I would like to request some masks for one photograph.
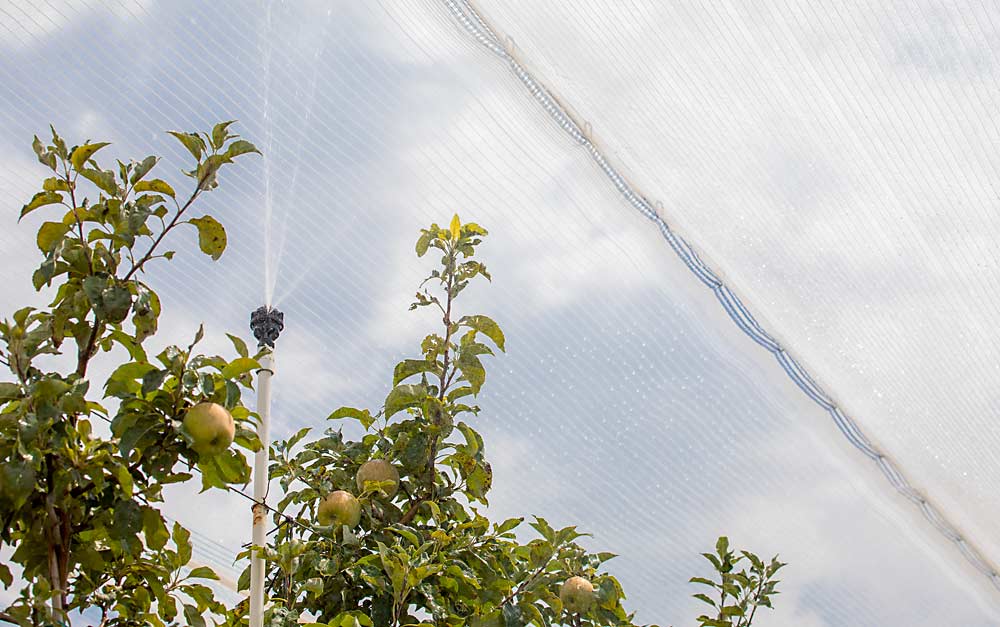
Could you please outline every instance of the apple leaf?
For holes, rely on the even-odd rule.
[[[199,236],[199,246],[202,252],[208,255],[214,260],[218,260],[226,248],[227,244],[227,236],[224,227],[214,218],[208,215],[188,220],[191,224],[195,225],[198,230]]]
[[[396,413],[403,409],[416,406],[422,403],[427,394],[426,386],[418,385],[405,384],[396,386],[387,396],[385,400],[385,417],[388,419]]]
[[[75,170],[80,170],[87,161],[99,150],[110,144],[107,142],[98,142],[100,143],[85,144],[74,149],[70,157],[71,162]]]

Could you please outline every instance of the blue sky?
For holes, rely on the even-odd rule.
[[[992,625],[996,596],[842,438],[823,413],[805,399],[768,356],[735,328],[715,301],[676,259],[654,227],[633,212],[580,149],[564,137],[504,67],[475,45],[438,2],[200,4],[120,1],[51,4],[39,10],[15,5],[0,11],[1,185],[9,228],[0,229],[5,313],[33,297],[27,275],[34,263],[31,220],[13,228],[17,210],[43,175],[30,152],[30,138],[52,122],[67,138],[112,140],[109,156],[165,155],[161,177],[184,164],[182,150],[163,130],[207,128],[217,120],[239,118],[239,130],[267,154],[232,168],[201,208],[226,223],[231,247],[217,264],[197,254],[193,231],[178,238],[176,261],[152,273],[166,309],[158,342],[181,342],[205,321],[209,348],[226,351],[225,330],[245,335],[248,314],[272,292],[288,323],[279,345],[274,412],[278,434],[306,425],[323,428],[323,417],[338,405],[377,406],[388,389],[392,364],[415,352],[432,316],[407,312],[411,293],[428,268],[412,254],[417,229],[456,213],[492,231],[482,254],[495,279],[464,294],[464,312],[490,314],[508,333],[508,353],[490,361],[479,421],[496,475],[491,516],[534,513],[593,532],[592,546],[621,555],[612,563],[642,621],[684,624],[697,610],[687,578],[703,571],[698,554],[725,532],[738,544],[790,562],[777,611],[761,624],[811,626],[874,624]],[[667,201],[678,195],[676,219],[691,242],[717,259],[760,264],[751,252],[787,245],[803,264],[788,275],[731,273],[791,340],[822,334],[823,322],[798,326],[785,285],[802,286],[829,268],[807,254],[823,236],[811,221],[763,216],[760,232],[731,196],[762,197],[759,188],[725,188],[673,125],[651,126],[638,108],[632,125],[615,103],[655,89],[628,84],[606,68],[572,66],[566,55],[645,22],[606,9],[594,26],[573,23],[570,6],[509,11],[483,3],[514,34],[515,45],[561,89],[588,98],[598,138],[602,128],[616,131],[603,140],[640,183]],[[848,207],[835,219],[863,229],[843,155],[814,134],[786,134],[789,120],[765,116],[756,134],[781,138],[769,146],[717,133],[705,142],[732,154],[732,178],[742,180],[768,163],[767,189],[797,207],[831,198]],[[172,515],[231,548],[249,537],[245,502],[176,492],[168,505]],[[961,67],[988,63],[960,41],[951,50],[917,27],[896,34],[898,48],[939,74],[953,57]],[[889,291],[876,289],[823,311],[833,324],[875,305],[891,311],[899,299]],[[874,255],[831,257],[857,279],[897,267]],[[845,389],[888,386],[877,366]],[[728,5],[744,29],[767,28],[743,7]],[[691,25],[662,19],[644,4],[644,21],[678,25],[678,41]],[[657,163],[646,150],[659,134],[672,139]],[[733,213],[699,223],[710,199]],[[706,84],[724,86],[729,75],[721,74],[700,76]],[[676,48],[676,58],[697,58],[700,48]],[[905,251],[910,239],[886,239],[887,248]],[[925,60],[926,41],[945,56]],[[732,101],[729,112],[752,106]],[[731,234],[737,221],[748,235]]]

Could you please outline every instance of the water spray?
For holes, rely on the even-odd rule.
[[[274,344],[284,327],[283,313],[269,306],[263,306],[251,313],[250,328],[258,342],[258,347],[263,351],[257,376],[257,412],[260,421],[258,433],[262,448],[255,453],[253,472],[253,495],[252,544],[256,547],[264,547],[266,542],[267,511],[266,500],[269,484],[268,467],[271,379],[274,374]],[[251,557],[250,605],[250,627],[263,627],[265,565],[263,557],[255,550]]]

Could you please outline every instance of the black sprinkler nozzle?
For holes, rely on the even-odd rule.
[[[282,312],[274,308],[266,306],[263,306],[252,312],[250,319],[250,327],[254,336],[258,341],[258,345],[261,349],[266,346],[273,349],[276,341],[280,333],[284,327]]]

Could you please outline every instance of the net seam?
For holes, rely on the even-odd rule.
[[[598,166],[633,208],[655,224],[668,244],[694,275],[712,291],[734,323],[750,338],[773,355],[791,380],[814,402],[829,414],[837,428],[849,443],[874,462],[895,490],[918,507],[924,518],[944,537],[954,544],[972,567],[982,574],[1000,591],[1000,573],[967,538],[963,536],[935,505],[918,491],[892,461],[870,441],[855,421],[841,410],[797,360],[761,326],[741,300],[698,255],[692,246],[678,234],[673,231],[647,198],[637,191],[609,161],[589,137],[590,129],[584,130],[564,105],[519,62],[508,45],[469,0],[441,0],[451,14],[467,33],[488,50],[507,63],[508,67],[556,123],[575,141],[586,149]]]

